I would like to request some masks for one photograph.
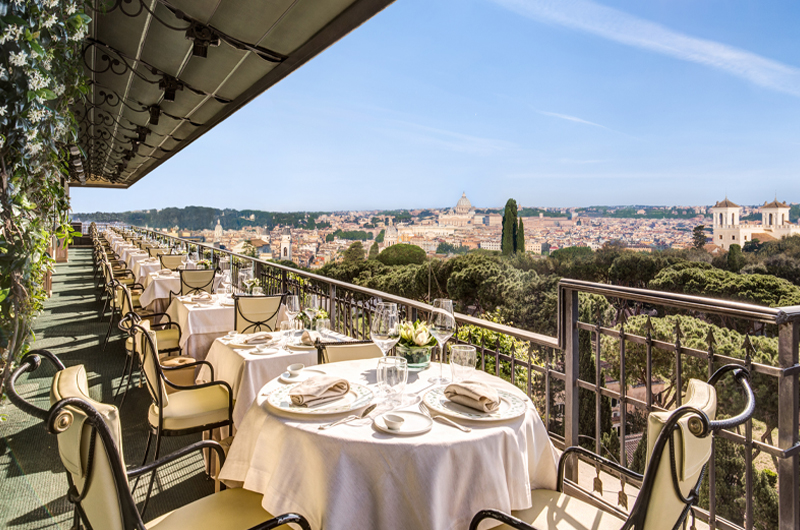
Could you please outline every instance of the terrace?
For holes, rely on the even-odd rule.
[[[755,415],[741,427],[715,429],[705,488],[691,515],[711,528],[750,529],[762,523],[756,484],[764,470],[776,472],[777,524],[783,530],[800,527],[800,404],[798,348],[800,341],[800,307],[772,308],[563,279],[559,287],[557,337],[545,336],[463,314],[456,314],[458,329],[450,343],[475,345],[479,370],[509,382],[531,399],[552,443],[560,450],[582,444],[631,468],[627,440],[641,437],[643,427],[628,419],[680,407],[690,378],[707,378],[723,365],[734,364],[750,370],[755,388]],[[81,119],[80,151],[71,167],[70,184],[127,188],[208,130],[366,20],[391,2],[359,0],[350,2],[299,2],[299,7],[261,10],[233,6],[233,2],[196,3],[188,2],[117,2],[105,12],[96,11],[84,55],[91,82],[90,96],[77,112]],[[66,366],[86,365],[91,399],[112,404],[126,363],[125,334],[112,327],[108,347],[103,346],[108,327],[104,290],[116,291],[115,284],[95,285],[97,254],[89,248],[72,247],[68,263],[58,265],[53,276],[53,294],[36,326],[33,348],[51,350]],[[9,528],[67,527],[74,520],[55,440],[41,420],[7,403],[3,406],[3,479],[0,483],[1,524]],[[430,305],[136,227],[119,227],[129,239],[142,238],[180,252],[195,247],[215,266],[228,262],[237,291],[244,291],[238,270],[252,270],[266,294],[317,295],[330,318],[332,331],[355,340],[369,340],[377,302],[396,302],[403,318],[425,320],[432,310]],[[579,463],[567,460],[564,491],[624,520],[633,508],[643,482],[584,456]],[[203,458],[195,452],[159,471],[145,519],[155,518],[213,493],[216,483],[206,479]],[[144,452],[150,394],[145,387],[131,386],[119,407],[125,460],[138,463]],[[743,454],[744,504],[732,506],[714,454],[723,451]],[[702,344],[686,342],[686,330],[677,325],[668,336],[657,332],[653,321],[676,313],[715,325]],[[46,410],[53,369],[22,374],[16,387],[22,397]],[[612,455],[604,447],[604,406],[613,399],[619,408],[618,447]],[[200,433],[164,439],[162,456],[201,439]],[[593,315],[591,295],[605,299],[617,310],[613,320]],[[626,383],[633,372],[644,373],[644,392],[630,393],[630,384],[605,385],[607,378]],[[745,339],[732,350],[716,347],[728,330],[738,330]],[[595,420],[590,434],[580,430],[587,400]],[[133,485],[133,500],[141,503],[147,495],[148,479]],[[669,382],[654,377],[656,364],[674,366]],[[776,355],[765,363],[763,338],[776,342]],[[99,235],[86,231],[87,243],[104,245]],[[667,400],[652,389],[675,388]],[[197,32],[190,43],[184,37],[189,30]],[[616,373],[600,372],[607,363]],[[733,415],[739,410],[723,409],[719,413]]]

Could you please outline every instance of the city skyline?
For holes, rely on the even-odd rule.
[[[793,53],[800,38],[793,29],[800,7],[792,2],[724,4],[716,0],[700,4],[683,2],[471,0],[407,1],[394,4],[203,137],[126,192],[73,188],[73,211],[119,211],[200,204],[212,207],[277,211],[322,211],[407,208],[412,203],[423,209],[451,203],[452,189],[465,190],[479,207],[501,206],[509,196],[524,204],[557,207],[615,204],[712,204],[726,194],[740,204],[760,204],[776,195],[789,202],[800,195],[800,134],[795,125],[800,117],[800,73]]]

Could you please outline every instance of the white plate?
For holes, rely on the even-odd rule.
[[[290,384],[302,382],[311,377],[319,375],[324,375],[325,372],[315,369],[304,369],[297,376],[293,376],[287,371],[282,374],[279,378],[280,381],[286,383]]]
[[[272,345],[276,345],[279,341],[277,339],[273,339],[265,338],[256,342],[246,343],[243,341],[247,340],[248,334],[241,334],[230,339],[229,346],[233,348],[254,348],[260,346]]]
[[[280,350],[275,347],[267,347],[265,348],[257,347],[246,350],[248,354],[255,355],[271,355],[279,352]]]
[[[235,305],[235,301],[233,299],[225,298],[221,298],[219,301],[220,305],[225,306],[233,306]]]
[[[374,394],[370,389],[363,385],[355,383],[350,383],[350,391],[342,398],[316,406],[307,407],[294,405],[289,397],[289,393],[297,384],[288,385],[280,387],[271,392],[267,400],[270,406],[282,411],[297,414],[317,416],[324,415],[348,413],[365,407],[372,401]]]
[[[429,431],[432,427],[433,421],[427,416],[423,414],[411,411],[392,411],[391,414],[399,416],[405,419],[400,429],[396,430],[389,429],[386,425],[384,419],[384,415],[380,415],[375,418],[374,423],[375,427],[380,430],[387,433],[397,435],[404,435],[408,436],[422,434]]]
[[[424,395],[422,400],[429,410],[456,419],[466,419],[474,421],[503,421],[521,416],[527,411],[528,402],[514,394],[501,389],[496,389],[501,401],[499,411],[492,413],[485,413],[453,402],[446,398],[444,394],[445,387],[438,387],[429,391]]]
[[[307,351],[315,349],[315,346],[310,346],[298,344],[294,344],[296,345],[286,345],[286,349],[290,350],[299,351]]]

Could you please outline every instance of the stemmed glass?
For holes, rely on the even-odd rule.
[[[400,339],[400,330],[397,304],[393,303],[378,303],[376,311],[371,326],[371,339],[381,350],[385,357]]]
[[[311,294],[306,296],[306,300],[305,307],[303,311],[309,320],[309,329],[312,329],[311,324],[315,316],[318,314],[320,305],[319,298],[318,294]]]
[[[445,358],[445,346],[450,337],[455,333],[456,323],[453,313],[453,304],[452,300],[446,299],[435,299],[433,302],[433,309],[430,314],[428,320],[428,326],[431,334],[436,340],[440,348],[439,361],[440,367],[439,376],[430,378],[429,382],[440,384],[445,384],[451,382],[443,374],[443,365]]]
[[[298,295],[287,295],[285,301],[285,311],[291,325],[291,329],[295,331],[295,318],[299,315],[300,311],[300,303]],[[292,335],[294,335],[294,331],[291,331]]]

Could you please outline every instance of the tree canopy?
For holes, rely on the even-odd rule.
[[[385,265],[399,265],[420,264],[425,262],[426,258],[426,254],[424,250],[416,245],[404,244],[397,244],[385,248],[376,258]]]

